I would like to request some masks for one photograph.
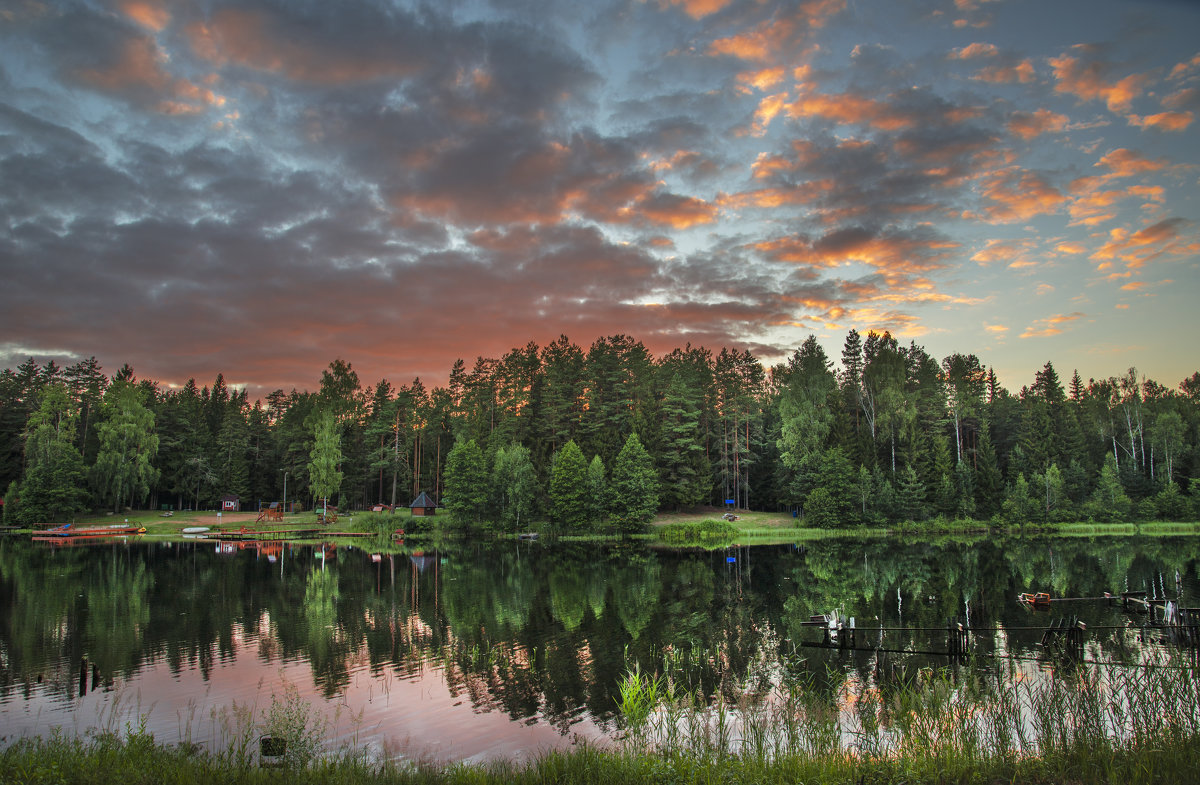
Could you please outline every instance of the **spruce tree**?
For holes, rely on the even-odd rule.
[[[609,499],[609,492],[605,469],[602,460],[599,455],[595,455],[588,466],[587,475],[587,480],[590,497],[590,519],[593,524],[602,524],[607,514]]]
[[[611,487],[612,502],[611,517],[616,527],[628,532],[640,530],[653,519],[658,508],[659,492],[658,477],[649,454],[645,451],[636,433],[630,434],[613,464]]]
[[[587,480],[587,465],[582,452],[574,440],[569,440],[554,458],[549,492],[551,529],[555,532],[564,533],[580,529],[586,525],[591,511],[592,501]]]
[[[990,435],[990,426],[986,422],[981,426],[977,457],[978,464],[975,476],[975,499],[977,512],[984,519],[990,518],[999,511],[1003,498],[1003,480],[998,466],[996,454]]]
[[[926,519],[926,488],[912,465],[907,465],[899,474],[899,484],[897,490],[897,507],[901,521],[917,522]]]

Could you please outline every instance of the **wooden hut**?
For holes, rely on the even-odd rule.
[[[233,494],[226,494],[220,498],[220,503],[219,510],[226,512],[236,512],[240,511],[240,496]]]
[[[430,516],[435,515],[437,506],[430,496],[426,492],[421,492],[418,497],[409,504],[412,516]]]

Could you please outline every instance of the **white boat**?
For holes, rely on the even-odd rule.
[[[182,529],[182,533],[187,534],[196,534],[205,533],[209,531],[211,527],[203,526],[193,526]]]

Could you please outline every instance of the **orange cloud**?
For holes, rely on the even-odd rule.
[[[1127,113],[1133,100],[1141,96],[1143,88],[1149,80],[1149,76],[1145,74],[1130,75],[1115,82],[1106,81],[1103,76],[1101,63],[1093,62],[1084,64],[1079,59],[1066,55],[1049,59],[1058,83],[1055,88],[1056,92],[1074,95],[1082,100],[1100,100],[1105,102],[1110,111],[1120,114]]]
[[[1014,65],[1008,66],[989,66],[981,69],[973,78],[976,80],[994,84],[1009,84],[1016,83],[1027,84],[1033,82],[1036,75],[1034,67],[1031,61],[1025,60]]]
[[[714,40],[709,46],[708,54],[731,56],[750,61],[764,62],[772,59],[774,55],[784,49],[785,43],[789,41],[794,31],[794,22],[789,19],[765,21],[751,31],[737,35]]]
[[[666,226],[681,230],[694,226],[712,223],[717,218],[717,209],[715,205],[697,198],[672,194],[658,194],[639,201],[628,209],[630,214],[635,215],[655,225]]]
[[[988,240],[984,248],[972,255],[971,260],[986,266],[998,262],[1018,267],[1025,266],[1022,262],[1025,253],[1033,248],[1033,243],[1027,240],[1019,241],[997,240]]]
[[[1001,336],[1008,332],[1010,328],[1008,326],[999,324],[995,325],[989,325],[985,324],[984,327],[985,331],[997,335]]]
[[[1171,218],[1159,222],[1133,233],[1118,227],[1110,231],[1110,240],[1092,255],[1091,259],[1107,263],[1112,260],[1124,261],[1128,269],[1138,269],[1154,258],[1166,254],[1176,254],[1193,253],[1200,248],[1200,244],[1195,243],[1185,244],[1181,243],[1181,230],[1190,224],[1182,218]]]
[[[878,269],[894,284],[910,289],[915,284],[909,277],[915,274],[942,267],[942,259],[947,253],[960,247],[956,242],[936,242],[904,235],[875,234],[859,229],[847,229],[829,234],[812,241],[805,237],[786,237],[754,244],[754,249],[777,261],[799,263],[821,268],[828,268],[850,263],[862,263]]]
[[[1165,189],[1160,186],[1141,186],[1135,185],[1126,190],[1132,196],[1137,196],[1157,202],[1163,202],[1165,199]]]
[[[687,15],[694,19],[700,19],[706,16],[719,12],[730,4],[733,0],[660,0],[660,7],[666,7],[671,6],[682,7]]]
[[[763,135],[773,119],[786,107],[787,93],[780,93],[763,98],[754,114],[753,131],[754,135]]]
[[[1086,253],[1087,248],[1077,242],[1062,242],[1055,246],[1055,250],[1060,253],[1076,255],[1079,254]]]
[[[1200,70],[1200,54],[1197,54],[1187,61],[1177,64],[1170,73],[1168,78],[1174,80],[1182,78],[1189,74]]]
[[[714,40],[709,46],[708,53],[712,55],[736,57],[740,59],[757,62],[768,62],[780,55],[786,54],[798,33],[822,28],[830,18],[845,9],[845,0],[810,0],[799,5],[794,16],[768,19],[747,32]]]
[[[1065,324],[1076,320],[1086,315],[1079,312],[1069,314],[1052,316],[1046,319],[1036,320],[1025,329],[1019,338],[1046,337],[1060,334],[1064,331],[1057,325]]]
[[[164,68],[169,59],[155,41],[148,37],[138,36],[126,40],[115,62],[108,66],[81,70],[75,74],[83,82],[97,89],[129,96],[140,102],[144,102],[163,114],[197,114],[212,106],[222,106],[226,99],[208,88],[201,87],[185,79],[176,79]]]
[[[151,0],[125,0],[120,7],[121,11],[136,22],[156,32],[160,32],[168,25],[170,18],[170,13],[162,3]]]
[[[971,59],[983,57],[994,57],[1000,52],[994,44],[975,42],[963,47],[952,51],[949,56],[950,59]]]
[[[1156,172],[1167,168],[1169,164],[1163,160],[1151,160],[1144,157],[1141,153],[1125,148],[1118,148],[1104,155],[1094,166],[1104,166],[1111,170],[1113,177],[1127,177]]]
[[[995,222],[1008,222],[1028,220],[1036,216],[1055,213],[1067,198],[1036,173],[1018,169],[1014,167],[997,173],[988,178],[983,188],[983,196],[993,203],[984,209],[988,219]]]
[[[782,156],[765,153],[760,153],[750,168],[755,179],[766,179],[777,173],[789,171],[794,168],[794,164]]]
[[[1049,132],[1060,132],[1066,129],[1070,119],[1066,116],[1044,109],[1039,109],[1032,113],[1014,112],[1011,116],[1008,127],[1010,132],[1021,139],[1028,140]]]
[[[821,180],[808,182],[785,188],[767,188],[733,194],[722,194],[717,201],[720,206],[734,209],[751,208],[775,208],[780,206],[811,203],[835,188],[836,184],[831,180]]]
[[[1127,196],[1124,192],[1112,189],[1101,191],[1090,191],[1072,201],[1068,209],[1074,224],[1093,225],[1112,219],[1116,215],[1111,207]]]
[[[840,123],[866,124],[882,130],[898,130],[915,125],[916,119],[882,102],[849,94],[821,94],[804,91],[795,101],[785,106],[789,116],[795,118],[820,117]]]
[[[782,82],[786,75],[786,69],[781,66],[754,71],[738,74],[738,82],[751,86],[760,91],[765,91]]]
[[[1180,132],[1189,127],[1193,120],[1193,114],[1189,111],[1183,112],[1166,112],[1144,116],[1132,115],[1128,116],[1129,123],[1134,126],[1169,132]]]

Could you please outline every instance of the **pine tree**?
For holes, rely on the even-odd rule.
[[[926,487],[911,464],[906,466],[900,473],[900,481],[897,490],[897,507],[901,520],[912,522],[920,521],[926,519]]]
[[[611,485],[612,505],[611,517],[615,525],[623,531],[638,531],[652,520],[658,508],[659,494],[658,477],[650,457],[643,447],[635,431],[626,440],[613,465]]]
[[[710,474],[701,440],[699,427],[700,407],[695,393],[689,389],[677,372],[668,386],[662,404],[661,417],[664,446],[659,464],[663,490],[662,504],[678,509],[698,504],[707,494]]]
[[[992,444],[989,425],[985,422],[981,428],[977,457],[978,465],[975,480],[975,505],[979,515],[985,519],[990,518],[999,511],[1003,500],[1003,480],[998,466],[996,454]]]
[[[592,508],[592,502],[587,480],[587,465],[582,452],[574,440],[569,440],[556,455],[553,462],[549,492],[551,529],[558,534],[581,529],[586,525]]]
[[[87,493],[83,459],[75,445],[77,416],[64,384],[52,381],[42,393],[39,409],[30,416],[25,443],[26,473],[14,495],[10,496],[14,509],[9,514],[12,522],[24,525],[65,520],[86,509]]]
[[[1019,473],[1015,481],[1009,489],[1002,505],[1001,514],[1002,519],[1009,525],[1023,526],[1038,517],[1038,506],[1036,500],[1032,498],[1028,481],[1023,473]]]
[[[1097,483],[1092,495],[1084,506],[1083,511],[1089,518],[1101,522],[1122,522],[1128,519],[1132,510],[1132,503],[1120,481],[1116,460],[1110,453],[1102,465]]]
[[[599,455],[595,455],[588,466],[587,475],[587,481],[590,497],[590,508],[589,519],[594,524],[602,524],[607,515],[610,494],[607,481],[605,468]]]
[[[961,520],[967,520],[973,518],[977,508],[975,498],[976,482],[975,473],[966,461],[961,461],[956,465],[955,476],[955,516]]]

